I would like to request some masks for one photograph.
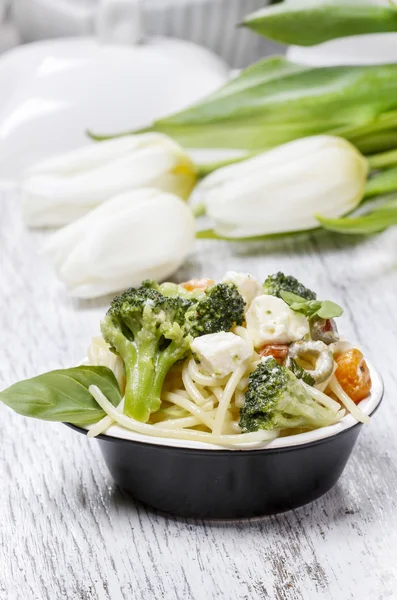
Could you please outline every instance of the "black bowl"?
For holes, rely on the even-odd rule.
[[[336,484],[346,465],[362,427],[362,423],[356,423],[337,433],[306,443],[276,448],[241,450],[191,448],[163,445],[156,443],[137,441],[101,435],[96,438],[112,477],[120,487],[142,502],[159,510],[185,517],[230,519],[254,517],[287,511],[311,502],[326,493]],[[370,414],[374,414],[383,398],[383,388],[378,375],[377,395]],[[67,424],[74,430],[87,434],[86,430]]]

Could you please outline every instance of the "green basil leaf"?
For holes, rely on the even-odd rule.
[[[343,314],[343,310],[340,306],[335,303],[331,301],[326,300],[326,301],[321,302],[321,306],[319,310],[317,310],[316,315],[323,319],[329,319],[341,316]]]
[[[97,385],[115,407],[120,403],[122,398],[117,381],[112,371],[106,367],[98,366],[84,366],[48,372],[33,378],[18,382],[0,393],[0,400],[20,415],[51,421],[69,422],[78,425],[85,425],[96,422],[105,416],[104,412],[91,395],[88,389],[90,385]]]
[[[282,291],[280,295],[284,301],[288,304],[291,309],[305,315],[309,320],[316,316],[324,319],[328,319],[340,316],[343,314],[343,309],[335,303],[330,301],[307,300],[290,292]]]
[[[321,302],[317,300],[308,300],[293,293],[284,291],[281,291],[280,295],[283,300],[287,303],[292,310],[299,312],[303,314],[309,318],[311,318],[321,306]]]
[[[289,305],[295,304],[308,305],[311,301],[306,300],[306,299],[291,292],[281,290],[280,294],[283,300]]]

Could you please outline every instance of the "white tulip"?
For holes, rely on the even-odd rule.
[[[130,192],[114,197],[83,217],[52,235],[43,248],[43,252],[48,256],[61,280],[65,283],[70,295],[80,298],[92,298],[126,289],[140,284],[146,278],[161,280],[172,274],[183,262],[193,247],[195,236],[195,224],[191,210],[179,197],[153,189],[148,188]]]
[[[82,216],[103,202],[114,196],[128,191],[145,187],[150,187],[178,195],[184,199],[188,198],[196,182],[196,175],[193,163],[179,145],[165,135],[154,133],[131,135],[90,145],[80,149],[45,161],[33,167],[26,172],[21,184],[21,192],[24,217],[29,226],[58,226],[66,224]]]
[[[198,185],[197,191],[206,208],[207,215],[214,221],[216,234],[236,238],[310,229],[319,226],[314,214],[330,217],[338,217],[352,210],[362,199],[368,171],[368,163],[352,144],[341,138],[323,135],[305,138],[288,143],[240,163],[224,167],[211,174]]]

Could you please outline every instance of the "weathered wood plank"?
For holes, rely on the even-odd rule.
[[[194,522],[158,514],[138,504],[114,486],[95,443],[62,426],[25,419],[0,405],[2,432],[0,443],[0,600],[58,600],[180,599],[193,600],[230,598],[245,599],[306,600],[391,599],[396,597],[397,572],[397,447],[396,356],[397,328],[397,232],[393,229],[377,237],[365,240],[323,235],[248,245],[202,242],[178,276],[221,276],[227,269],[248,270],[260,278],[278,269],[293,273],[309,285],[348,308],[342,320],[345,334],[361,343],[383,374],[387,392],[383,407],[363,433],[352,458],[339,484],[318,502],[287,514],[243,522]],[[47,233],[26,231],[22,225],[16,196],[9,194],[0,197],[0,332],[0,387],[50,368],[73,365],[81,359],[108,301],[78,302],[69,300],[37,249]]]

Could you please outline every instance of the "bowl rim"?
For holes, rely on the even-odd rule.
[[[195,442],[169,438],[153,437],[137,433],[115,425],[111,426],[111,434],[101,434],[93,438],[101,441],[129,443],[141,446],[149,446],[153,448],[164,448],[191,453],[215,453],[228,454],[233,453],[239,455],[249,453],[276,453],[306,448],[320,444],[340,436],[357,427],[361,427],[362,423],[358,421],[349,413],[339,422],[333,425],[316,429],[308,432],[275,439],[267,443],[246,445],[235,448],[216,445],[203,442]],[[365,399],[360,402],[360,407],[367,416],[373,416],[382,402],[384,392],[384,385],[380,375],[371,362],[367,361],[371,373],[372,385],[371,394]],[[68,423],[64,423],[70,428],[84,434],[89,433],[86,428]],[[121,432],[122,436],[116,435]]]

